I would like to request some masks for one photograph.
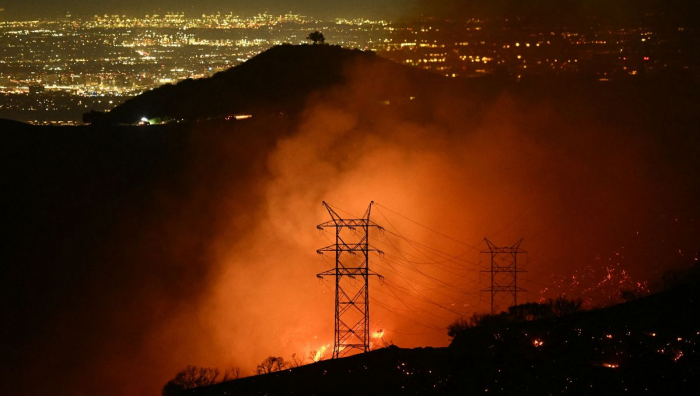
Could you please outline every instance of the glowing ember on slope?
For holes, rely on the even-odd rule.
[[[533,341],[533,345],[536,347],[540,347],[543,346],[544,342],[542,340],[536,339]]]
[[[377,331],[373,333],[372,334],[372,338],[383,338],[385,331],[382,329],[381,329]]]
[[[610,363],[603,363],[603,366],[609,368],[618,368],[619,366],[618,364]]]
[[[677,351],[675,357],[672,359],[677,362],[683,355],[683,352],[681,351]]]
[[[647,281],[642,280],[638,281],[633,279],[627,270],[623,268],[624,254],[624,248],[614,253],[608,258],[596,257],[594,264],[587,265],[580,270],[576,270],[569,278],[556,278],[553,288],[540,291],[541,296],[546,292],[556,291],[560,294],[583,298],[585,306],[591,306],[601,304],[606,306],[614,304],[630,298],[634,298],[649,294]]]

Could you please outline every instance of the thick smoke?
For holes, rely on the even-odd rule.
[[[697,158],[691,151],[697,145],[692,118],[674,108],[668,92],[659,92],[660,101],[641,90],[577,87],[558,89],[525,85],[490,89],[481,84],[434,88],[438,93],[377,105],[374,94],[390,83],[395,92],[422,92],[417,82],[365,65],[348,71],[348,84],[313,96],[299,120],[254,121],[232,127],[198,125],[190,130],[161,131],[155,128],[126,132],[37,132],[33,138],[17,137],[11,143],[25,154],[11,156],[16,193],[10,197],[18,209],[10,282],[18,284],[2,307],[13,323],[4,338],[18,340],[7,354],[17,362],[10,374],[21,387],[16,394],[35,394],[50,390],[60,394],[157,394],[162,385],[188,364],[224,368],[238,365],[246,375],[267,356],[303,356],[332,342],[333,293],[315,274],[332,267],[334,259],[318,257],[315,250],[332,243],[314,227],[330,218],[320,201],[360,216],[372,199],[378,203],[371,217],[388,231],[371,235],[373,245],[387,252],[385,258],[372,257],[371,267],[386,277],[384,284],[372,281],[372,330],[385,330],[384,341],[404,347],[448,345],[445,326],[458,317],[488,310],[487,278],[479,272],[486,266],[483,237],[506,246],[524,237],[523,249],[529,252],[522,284],[529,302],[570,292],[563,281],[590,266],[624,271],[635,281],[657,282],[664,270],[689,263],[697,252]],[[415,242],[449,254],[439,260]],[[592,293],[592,306],[606,302]],[[587,279],[591,287],[604,278]]]
[[[332,235],[320,235],[313,227],[329,219],[321,200],[337,205],[340,215],[361,215],[372,199],[381,205],[373,210],[373,220],[390,231],[451,255],[441,259],[389,233],[372,233],[373,245],[387,252],[386,258],[373,257],[372,268],[386,276],[386,283],[372,282],[372,330],[385,329],[384,341],[406,347],[448,344],[445,328],[455,317],[488,310],[488,296],[480,292],[489,282],[479,271],[487,265],[478,250],[485,249],[484,236],[501,245],[510,245],[522,237],[529,257],[521,283],[528,291],[520,300],[535,301],[563,293],[572,298],[584,298],[589,307],[619,301],[620,289],[658,284],[664,271],[680,263],[691,263],[698,249],[693,222],[698,210],[692,203],[697,194],[697,183],[691,179],[698,160],[677,149],[695,139],[681,128],[673,138],[654,130],[657,126],[627,118],[646,108],[641,98],[622,103],[623,93],[604,89],[539,96],[509,88],[479,104],[479,98],[490,97],[477,89],[455,96],[453,90],[427,100],[417,99],[425,116],[419,118],[400,107],[368,108],[365,100],[384,87],[383,71],[364,67],[361,73],[351,69],[348,86],[313,97],[295,133],[278,140],[267,161],[269,176],[264,185],[261,217],[241,244],[221,253],[221,268],[211,300],[212,328],[232,362],[248,368],[269,355],[303,355],[332,341],[333,284],[319,281],[313,275],[333,266],[333,257],[317,258],[315,249],[331,244]],[[474,247],[459,244],[392,213],[401,214]],[[678,155],[672,172],[665,160],[670,151]],[[409,81],[397,91],[418,90]],[[571,286],[576,282],[587,282],[587,291]],[[244,300],[245,309],[228,308]],[[652,117],[675,117],[654,111]]]

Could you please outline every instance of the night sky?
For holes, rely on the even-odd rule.
[[[0,15],[0,20],[9,20],[25,18],[54,17],[69,13],[73,15],[118,14],[133,16],[171,12],[184,12],[190,16],[218,12],[248,15],[266,11],[272,14],[284,14],[290,12],[324,19],[341,18],[360,18],[402,20],[425,16],[433,16],[458,19],[465,18],[527,18],[541,21],[565,23],[587,17],[594,17],[603,22],[645,17],[681,20],[685,22],[696,22],[700,13],[700,6],[697,1],[689,0],[662,1],[658,0],[623,0],[612,2],[600,0],[574,0],[570,1],[546,0],[525,1],[521,0],[441,0],[437,1],[421,0],[363,0],[340,2],[331,2],[319,0],[263,0],[259,1],[243,0],[228,1],[220,0],[206,0],[195,2],[180,0],[169,1],[161,0],[146,2],[134,0],[114,1],[67,0],[63,1],[51,0],[3,0],[0,5],[4,10]]]
[[[411,0],[407,1],[395,0],[361,0],[349,2],[332,2],[320,0],[297,0],[293,1],[273,0],[252,1],[240,0],[231,1],[217,0],[205,0],[196,2],[180,0],[169,1],[161,0],[145,2],[134,0],[114,1],[68,0],[64,1],[48,0],[33,0],[29,1],[11,0],[0,2],[0,7],[4,7],[7,17],[40,16],[52,16],[68,12],[76,14],[94,14],[115,13],[133,15],[172,12],[184,12],[190,15],[220,11],[249,14],[267,11],[274,14],[282,14],[290,11],[319,18],[352,17],[393,18],[400,16],[407,10],[412,8],[415,2]]]

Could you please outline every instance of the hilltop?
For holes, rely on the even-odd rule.
[[[594,391],[609,394],[668,394],[691,395],[700,383],[700,299],[697,294],[698,283],[694,283],[641,299],[611,307],[541,321],[514,323],[503,326],[470,328],[457,335],[449,347],[404,349],[393,346],[341,359],[324,361],[297,368],[189,390],[184,394],[201,396],[240,395],[310,395],[403,394],[407,395],[496,393],[501,394],[589,394]]]
[[[374,54],[356,49],[352,50],[330,45],[290,45],[286,44],[274,47],[239,65],[210,77],[196,80],[188,79],[175,84],[168,84],[149,91],[118,106],[100,120],[105,123],[123,123],[134,124],[143,117],[182,120],[196,120],[218,118],[242,113],[267,114],[284,114],[295,113],[302,109],[312,93],[340,85],[348,81],[359,70],[366,74],[365,78],[372,81],[382,77],[382,83],[376,85],[364,100],[376,103],[395,97],[408,97],[409,93],[403,81],[409,81],[427,86],[440,82],[444,78],[423,70],[397,64]]]

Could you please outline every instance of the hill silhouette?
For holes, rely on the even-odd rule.
[[[700,384],[700,302],[696,282],[655,295],[604,309],[582,312],[554,319],[516,323],[500,326],[474,327],[457,334],[449,348],[403,349],[393,346],[346,358],[324,361],[293,369],[188,390],[183,394],[205,396],[236,395],[285,395],[300,394],[319,395],[452,394],[457,395],[480,393],[541,395],[546,394],[590,394],[597,391],[606,394],[694,394]]]
[[[196,80],[188,79],[174,85],[170,84],[159,87],[127,101],[103,116],[100,122],[134,124],[143,117],[151,119],[156,117],[180,120],[198,120],[210,118],[220,118],[241,113],[287,114],[297,112],[303,108],[311,93],[347,82],[353,68],[359,65],[368,73],[367,79],[377,79],[377,73],[392,77],[376,87],[364,101],[373,102],[388,100],[393,97],[406,97],[410,94],[399,85],[401,80],[421,81],[429,85],[444,79],[429,72],[397,64],[376,55],[372,52],[344,49],[338,46],[324,45],[285,45],[276,46],[237,66],[210,77]]]

